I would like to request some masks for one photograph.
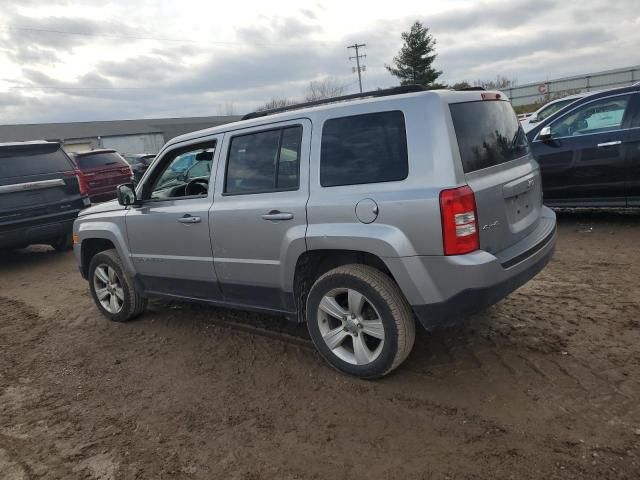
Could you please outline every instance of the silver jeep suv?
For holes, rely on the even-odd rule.
[[[177,137],[166,144],[136,187],[130,184],[118,186],[118,200],[84,210],[74,224],[75,255],[100,312],[114,321],[126,321],[144,312],[147,297],[158,296],[279,314],[305,323],[320,354],[335,368],[362,378],[383,376],[401,364],[412,350],[416,319],[428,330],[452,324],[472,312],[495,303],[534,276],[551,260],[556,238],[555,213],[543,206],[539,171],[510,103],[501,93],[484,91],[428,91],[410,86],[249,114],[241,121]]]

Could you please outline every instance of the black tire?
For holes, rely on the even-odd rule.
[[[91,294],[96,305],[103,315],[115,322],[125,322],[135,318],[143,313],[147,304],[147,299],[137,291],[131,278],[124,270],[120,258],[114,248],[97,253],[92,259],[89,268],[88,277]],[[121,310],[116,313],[112,313],[106,309],[98,298],[96,291],[95,273],[97,268],[102,266],[107,266],[112,268],[116,274],[122,289],[123,297]]]
[[[353,264],[336,268],[324,274],[314,283],[307,298],[306,315],[309,333],[318,351],[327,362],[339,371],[361,378],[370,379],[382,377],[396,368],[407,358],[413,346],[415,338],[415,322],[412,310],[399,288],[391,278],[379,270],[369,266],[358,264]],[[349,289],[365,296],[368,303],[376,311],[384,329],[384,338],[376,358],[369,363],[358,365],[344,360],[331,350],[323,338],[319,323],[327,320],[318,314],[320,303],[327,293]],[[351,335],[352,348],[355,353],[355,342],[358,335],[357,330]],[[334,317],[327,317],[334,321]]]
[[[59,251],[67,251],[73,248],[72,234],[68,233],[57,238],[49,244],[56,250]]]

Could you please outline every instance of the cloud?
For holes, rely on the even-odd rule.
[[[342,19],[338,10],[313,3],[281,13],[248,12],[234,27],[222,13],[214,17],[212,36],[197,43],[199,28],[208,15],[180,9],[174,11],[151,0],[112,0],[105,12],[132,12],[125,17],[91,14],[66,1],[25,0],[18,7],[0,12],[7,29],[0,28],[0,62],[8,73],[0,72],[0,85],[28,87],[0,92],[3,122],[26,122],[88,120],[215,114],[225,103],[234,103],[238,113],[248,111],[272,97],[301,98],[308,82],[331,74],[356,89],[346,46],[357,40],[366,42],[365,90],[398,84],[385,69],[402,44],[400,36],[417,19],[423,21],[437,39],[436,69],[445,71],[441,80],[449,82],[495,78],[496,73],[518,78],[519,83],[640,63],[638,16],[628,15],[638,0],[623,0],[613,3],[603,0],[587,0],[579,5],[551,0],[541,0],[534,6],[523,0],[470,0],[445,6],[446,10],[431,14],[398,16],[398,8],[373,5],[362,13],[363,21],[349,23],[348,28],[335,26]],[[34,15],[41,7],[59,3],[55,16]],[[153,21],[137,23],[137,18],[150,12],[158,12]],[[181,41],[141,40],[121,37],[167,38]],[[416,11],[429,11],[429,1],[425,0]],[[163,30],[154,32],[151,25],[164,25]],[[66,63],[72,62],[76,68],[70,74]],[[57,34],[53,30],[78,34]],[[226,34],[217,32],[227,25]],[[217,40],[230,42],[217,46]]]
[[[95,42],[96,38],[107,36],[122,35],[132,35],[136,32],[132,28],[119,23],[99,21],[93,19],[78,17],[50,17],[36,18],[15,14],[8,25],[3,26],[3,34],[0,38],[0,46],[13,61],[20,65],[54,64],[60,61],[60,53],[71,53],[74,48]]]

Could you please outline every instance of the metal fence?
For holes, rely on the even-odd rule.
[[[541,103],[573,94],[619,87],[629,86],[640,81],[640,65],[578,76],[568,77],[523,85],[502,90],[508,94],[514,106],[525,105],[536,103]]]

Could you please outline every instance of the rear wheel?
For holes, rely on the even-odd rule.
[[[91,293],[97,306],[101,313],[111,320],[119,322],[124,322],[132,319],[141,314],[146,307],[147,300],[137,292],[131,278],[124,270],[116,250],[112,249],[100,252],[92,258],[89,269],[89,281]]]
[[[307,300],[307,319],[309,332],[316,347],[325,360],[338,370],[362,378],[374,378],[383,376],[395,369],[405,360],[412,348],[415,337],[415,325],[411,309],[398,287],[387,275],[372,267],[354,264],[340,267],[328,272],[318,279],[312,287]]]

